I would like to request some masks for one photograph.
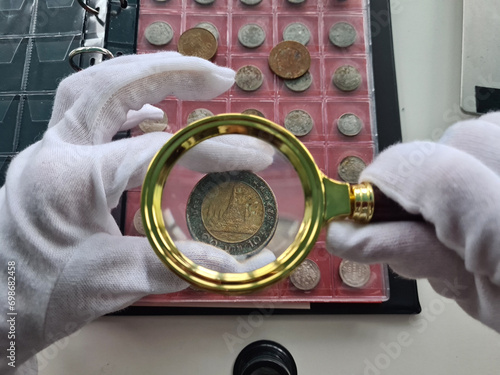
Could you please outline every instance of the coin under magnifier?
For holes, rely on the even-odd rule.
[[[290,275],[290,281],[296,288],[304,291],[308,291],[314,289],[318,284],[320,280],[321,276],[320,270],[317,264],[313,261],[309,259],[305,259]]]
[[[263,80],[263,75],[261,71],[258,67],[251,65],[247,65],[238,69],[235,78],[235,82],[237,86],[241,89],[245,91],[254,91],[258,89],[262,86]]]
[[[331,27],[329,31],[329,39],[332,44],[338,47],[344,48],[352,45],[356,41],[357,35],[355,28],[350,24],[346,22],[338,22]]]
[[[133,224],[136,231],[140,234],[145,236],[146,234],[143,224],[142,219],[141,211],[139,208],[135,213],[133,219]]]
[[[309,71],[305,73],[305,74],[298,78],[291,80],[284,80],[284,83],[287,88],[295,92],[302,92],[306,90],[311,86],[312,82],[312,76],[310,72]]]
[[[147,26],[144,32],[144,35],[146,39],[150,44],[158,46],[162,46],[170,43],[174,36],[174,32],[172,28],[168,23],[162,21],[154,22]]]
[[[266,118],[264,114],[260,111],[256,109],[250,108],[251,109],[247,109],[240,113],[244,114],[258,116],[264,118]]]
[[[187,120],[187,124],[190,124],[198,120],[214,115],[210,110],[203,108],[198,108],[191,112],[188,116]]]
[[[218,41],[220,36],[217,27],[213,24],[209,22],[202,22],[195,25],[195,28],[201,28],[206,30],[212,33],[212,34],[215,38],[217,42]]]
[[[347,285],[354,288],[360,288],[366,285],[370,279],[371,273],[370,266],[366,264],[363,264],[347,260],[342,260],[339,267],[339,274],[343,282]]]
[[[341,161],[338,168],[338,173],[340,178],[344,181],[350,183],[358,183],[359,177],[362,171],[365,169],[366,165],[364,161],[358,157],[354,156],[348,156]]]
[[[352,137],[360,133],[363,127],[363,123],[359,117],[352,113],[343,114],[338,120],[337,125],[338,130],[344,135]]]
[[[266,182],[256,175],[247,171],[230,171],[232,172],[212,173],[207,175],[199,181],[191,193],[186,207],[186,216],[188,228],[194,240],[204,242],[220,248],[232,255],[250,255],[262,250],[271,239],[276,229],[277,223],[277,208],[274,194]]]
[[[279,43],[271,50],[268,61],[270,69],[278,76],[285,79],[294,79],[302,76],[310,69],[311,59],[309,52],[305,46],[300,43],[293,41],[284,41]]]
[[[307,135],[313,129],[314,123],[312,118],[306,111],[300,110],[292,110],[286,117],[284,121],[285,128],[298,137]]]
[[[334,73],[332,80],[333,84],[339,89],[347,92],[356,90],[361,84],[362,78],[360,72],[354,67],[350,65],[345,65],[338,68]]]
[[[288,41],[295,41],[300,43],[306,46],[310,40],[311,34],[307,26],[300,22],[296,22],[290,24],[286,26],[283,32],[283,40]]]
[[[215,36],[209,31],[203,28],[193,28],[185,31],[180,37],[178,43],[178,52],[186,56],[194,56],[209,60],[213,58],[217,51],[217,42]]]
[[[238,34],[238,39],[240,43],[244,46],[248,48],[256,48],[260,46],[264,43],[266,36],[264,29],[260,26],[256,24],[246,24],[239,29]]]

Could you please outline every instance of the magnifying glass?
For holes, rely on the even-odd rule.
[[[320,171],[306,147],[289,130],[259,116],[236,114],[223,114],[198,120],[173,135],[152,160],[143,184],[141,200],[141,214],[146,234],[152,247],[163,263],[180,277],[199,288],[226,294],[243,294],[260,290],[288,276],[308,255],[324,226],[333,219],[349,218],[358,222],[398,220],[415,220],[420,218],[406,212],[396,203],[385,196],[375,187],[368,183],[351,184],[330,179]],[[247,272],[227,273],[202,266],[179,250],[178,243],[187,240],[210,244],[230,254],[241,262],[271,254],[273,260]],[[245,160],[245,150],[258,150],[250,160]]]

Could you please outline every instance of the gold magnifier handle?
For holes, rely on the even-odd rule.
[[[364,182],[357,184],[351,184],[339,182],[324,176],[323,181],[325,188],[325,221],[328,222],[337,218],[348,217],[357,222],[363,223],[374,222],[399,221],[425,221],[421,215],[412,214],[403,209],[398,203],[388,197],[377,187],[368,182]]]

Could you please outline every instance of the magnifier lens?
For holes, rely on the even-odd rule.
[[[205,258],[201,259],[195,251],[185,255],[198,264],[215,271],[230,272],[219,268],[218,262],[205,262],[207,256],[216,259],[223,259],[227,253],[240,263],[253,260],[252,264],[259,268],[275,260],[292,244],[304,219],[305,205],[304,193],[300,179],[295,169],[288,159],[276,148],[270,144],[249,135],[221,135],[201,142],[190,149],[177,160],[165,182],[161,203],[165,228],[176,246],[181,252],[185,247],[193,249],[186,241],[193,241],[203,245]],[[249,272],[248,268],[242,267],[238,272]]]

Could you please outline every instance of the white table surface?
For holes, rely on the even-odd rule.
[[[500,373],[500,336],[466,315],[452,302],[446,301],[432,290],[427,282],[422,281],[418,284],[423,313],[417,316],[267,316],[230,349],[224,341],[224,334],[238,335],[238,327],[247,316],[201,317],[108,317],[99,319],[70,337],[48,348],[39,355],[40,375],[139,374],[231,374],[233,362],[240,350],[247,344],[260,339],[271,339],[283,344],[294,355],[300,374],[376,374],[447,374],[460,375]],[[393,26],[401,116],[404,140],[436,139],[436,135],[454,122],[464,117],[459,108],[462,4],[460,0],[392,0]],[[399,339],[404,345],[396,344]]]

